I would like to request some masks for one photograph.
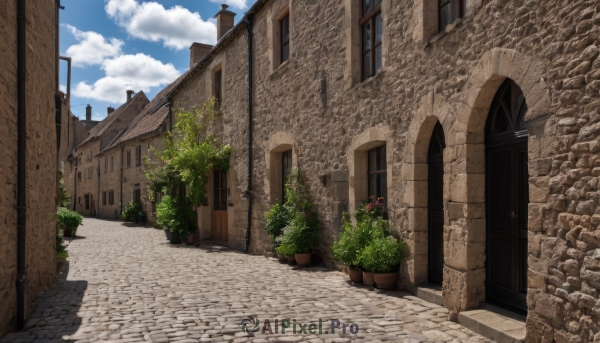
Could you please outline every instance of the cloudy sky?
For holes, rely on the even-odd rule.
[[[150,100],[165,86],[174,80],[189,67],[189,46],[194,42],[216,44],[216,28],[214,16],[220,9],[220,4],[226,3],[230,6],[229,10],[237,13],[236,24],[242,17],[245,12],[256,0],[65,0],[60,2],[65,8],[61,13],[60,51],[62,55],[71,57],[73,64],[71,86],[72,99],[71,104],[73,114],[85,120],[85,106],[91,104],[93,111],[93,119],[100,120],[106,116],[108,105],[117,108],[125,101],[127,88],[137,92],[143,90]],[[61,62],[61,86],[65,87],[67,73],[66,62]]]

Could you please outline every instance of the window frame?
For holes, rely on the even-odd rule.
[[[114,190],[110,190],[108,193],[108,204],[110,205],[114,205]]]
[[[131,149],[127,149],[126,156],[126,164],[127,168],[130,168],[131,166]]]
[[[443,32],[446,26],[453,23],[460,18],[464,18],[466,11],[466,0],[441,0],[437,0],[438,18],[438,32]],[[453,7],[453,3],[457,3],[458,9],[458,14],[455,16],[451,13],[451,19],[447,24],[442,24],[442,12],[444,7],[449,7],[452,12]],[[445,1],[446,1],[446,4],[441,4]]]
[[[107,205],[107,193],[108,192],[104,191],[102,193],[102,205],[105,206]]]
[[[291,174],[293,166],[293,153],[291,149],[281,153],[282,180],[281,189],[282,203],[286,203],[285,188],[285,184],[286,186],[288,176]],[[286,165],[286,161],[289,163]]]
[[[214,89],[216,101],[216,107],[219,111],[221,106],[223,98],[222,90],[223,78],[222,68],[216,71],[215,72]]]
[[[288,12],[279,20],[280,30],[279,44],[280,52],[280,64],[287,62],[290,58],[290,13]],[[287,46],[287,57],[284,55],[284,50]],[[286,37],[286,32],[287,34],[287,40]]]
[[[132,202],[137,204],[141,204],[141,188],[140,184],[135,184],[134,186],[133,193],[133,197]]]
[[[368,197],[374,196],[376,198],[380,197],[384,197],[384,207],[388,208],[387,207],[388,200],[387,179],[388,166],[387,163],[387,150],[386,143],[368,150],[367,153],[367,189]],[[372,153],[377,153],[377,150],[381,150],[379,153],[383,161],[382,162],[384,169],[372,170],[371,157]],[[382,175],[382,179],[385,183],[385,187],[381,190],[383,194],[376,194],[376,189],[372,189],[371,184],[372,177],[376,177]]]
[[[383,27],[382,4],[383,0],[380,0],[377,6],[373,5],[370,10],[365,9],[365,0],[361,0],[360,7],[360,18],[359,22],[361,39],[360,38],[361,45],[360,43],[361,80],[363,81],[375,75],[383,66]],[[365,48],[365,25],[371,24],[370,30],[371,42],[368,52]],[[381,18],[382,25],[381,40],[377,43],[377,17]],[[369,61],[370,70],[368,74],[366,73],[365,66],[365,57],[366,54],[370,54]],[[377,56],[376,52],[379,47],[381,50],[381,58],[380,67],[377,69]],[[370,0],[374,2],[376,0]]]
[[[141,166],[142,152],[141,151],[141,145],[135,147],[135,163],[136,167],[139,166]]]

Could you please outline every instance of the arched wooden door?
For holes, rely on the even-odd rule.
[[[529,194],[528,187],[528,133],[524,121],[527,105],[522,91],[512,80],[507,79],[499,89],[492,103],[486,126],[486,195],[487,259],[486,263],[487,275],[486,289],[487,301],[521,313],[527,313],[526,295],[527,291],[527,226]]]
[[[443,236],[444,220],[443,187],[444,166],[443,163],[443,153],[445,146],[445,141],[443,129],[440,123],[437,121],[430,142],[428,153],[428,282],[435,284],[442,284],[443,280],[444,254],[444,240]]]

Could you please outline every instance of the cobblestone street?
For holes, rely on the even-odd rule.
[[[169,245],[163,232],[155,229],[128,227],[119,222],[85,219],[76,239],[68,247],[70,257],[54,285],[36,300],[37,309],[28,322],[26,331],[9,334],[1,342],[43,342],[47,341],[98,342],[102,341],[121,342],[151,341],[156,342],[300,342],[390,341],[397,342],[473,342],[486,340],[454,322],[447,321],[448,313],[446,309],[400,292],[381,293],[364,287],[355,287],[349,284],[347,276],[337,271],[320,267],[301,269],[278,263],[275,259],[258,256],[250,256],[213,246],[190,247]],[[358,323],[358,335],[346,334],[299,335],[287,334],[259,334],[252,338],[241,332],[241,319],[251,315],[263,319],[295,318],[298,323],[318,322],[319,318],[323,319],[323,331],[328,330],[331,319],[337,319],[342,323]]]

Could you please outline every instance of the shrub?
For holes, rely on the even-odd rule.
[[[58,221],[63,227],[67,227],[72,229],[73,235],[75,235],[77,229],[82,223],[83,217],[78,213],[74,211],[71,211],[65,208],[59,208],[57,212],[57,217]]]
[[[64,244],[63,245],[64,241],[63,239],[60,235],[56,235],[56,246],[57,258],[61,259],[65,259],[68,258],[68,253]]]
[[[181,204],[176,201],[170,196],[164,196],[161,202],[157,206],[157,224],[161,227],[167,227],[172,232],[188,233],[187,232],[189,228],[189,224],[192,214],[190,207],[186,203]]]
[[[390,236],[386,237],[382,236],[373,240],[364,250],[359,257],[361,265],[368,271],[376,273],[388,273],[392,272],[392,268],[401,263],[406,251],[406,244],[401,240],[397,241],[395,238]]]
[[[295,212],[292,215],[289,225],[284,228],[282,236],[280,240],[281,244],[277,249],[277,253],[292,257],[295,253],[310,253],[315,248],[319,241],[318,232],[314,227],[309,226],[310,220],[303,214]]]
[[[142,210],[141,204],[131,202],[126,205],[124,210],[122,213],[122,219],[125,221],[134,221],[137,216]]]
[[[283,229],[289,224],[290,220],[290,216],[288,207],[277,200],[276,204],[272,206],[269,210],[265,215],[266,223],[265,230],[271,238],[273,245],[277,244],[276,239],[283,235]]]

